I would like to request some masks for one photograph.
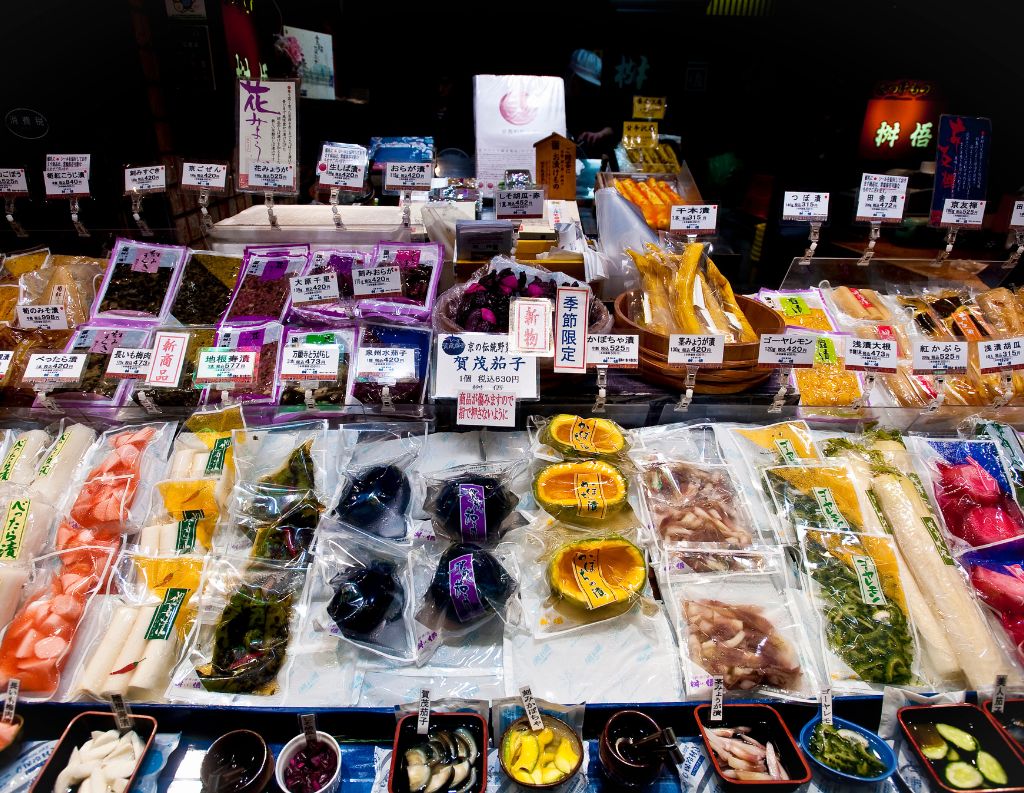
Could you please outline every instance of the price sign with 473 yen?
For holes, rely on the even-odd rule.
[[[717,205],[676,205],[671,207],[670,222],[670,230],[699,235],[716,233],[717,224]]]
[[[885,340],[852,338],[847,340],[846,349],[846,368],[855,371],[865,371],[887,373],[895,373],[897,369],[897,345],[895,340]]]

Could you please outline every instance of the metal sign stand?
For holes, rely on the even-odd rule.
[[[131,196],[131,202],[132,216],[138,227],[143,237],[152,237],[153,233],[146,221],[142,219],[141,214],[142,195],[138,191],[134,191]]]
[[[695,382],[699,367],[695,366],[686,366],[685,392],[681,396],[674,410],[676,412],[687,412],[689,407],[692,402],[695,386]]]
[[[822,222],[812,221],[810,224],[810,230],[808,240],[808,246],[803,256],[798,263],[805,266],[809,266],[811,260],[815,254],[820,238],[820,234],[822,226]]]
[[[792,367],[785,367],[780,370],[781,384],[775,396],[771,405],[766,411],[771,414],[781,413],[790,389],[790,381],[792,373]]]
[[[410,190],[407,189],[402,192],[402,224],[405,229],[409,229],[411,225],[411,208],[412,194]]]
[[[345,227],[340,215],[339,206],[340,190],[336,187],[330,189],[330,198],[329,200],[336,230],[344,230]]]
[[[382,389],[381,395],[382,411],[385,412],[391,413],[395,412],[395,408],[391,393],[389,386],[385,385]]]
[[[876,221],[872,221],[867,246],[858,262],[858,266],[868,266],[874,255],[876,244],[880,237],[881,222]]]
[[[24,238],[30,236],[15,218],[14,214],[15,208],[15,199],[12,197],[5,197],[5,216],[8,223],[17,237]]]
[[[953,249],[957,237],[958,229],[957,225],[946,227],[945,246],[944,250],[940,251],[935,260],[935,263],[939,263],[948,259]]]
[[[1006,270],[1015,268],[1024,252],[1024,230],[1014,229],[1014,235],[1016,248],[1004,264],[1002,269]],[[11,220],[10,215],[7,220]]]
[[[872,391],[876,381],[876,372],[864,372],[865,378],[864,385],[860,396],[855,399],[851,406],[851,410],[860,410],[863,406],[864,401]]]
[[[271,228],[278,229],[279,227],[278,221],[274,209],[274,202],[273,193],[269,191],[264,192],[265,203]]]
[[[1005,406],[1014,398],[1015,394],[1013,384],[1013,374],[1012,370],[1004,370],[1000,372],[1001,382],[1002,386],[1000,394],[992,401],[991,406],[997,408]]]
[[[592,409],[592,413],[602,413],[606,412],[608,366],[604,365],[597,365],[597,383],[598,393]]]
[[[202,229],[205,235],[213,231],[214,226],[208,210],[210,197],[210,191],[204,188],[199,191],[198,202],[200,208]]]
[[[80,207],[78,198],[71,198],[70,203],[71,221],[79,237],[91,237],[90,233],[80,221],[79,218]]]

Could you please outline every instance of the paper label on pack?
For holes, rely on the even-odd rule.
[[[521,687],[519,691],[526,717],[532,731],[538,732],[544,729],[544,725],[540,710],[529,684]]]
[[[812,492],[826,521],[831,529],[838,531],[851,531],[851,526],[839,509],[831,489],[827,487],[814,487]]]
[[[774,335],[766,334],[761,336],[758,357],[758,368],[812,368],[817,347],[817,334],[807,333],[788,333],[781,335]]]
[[[169,640],[179,613],[190,591],[184,588],[168,588],[165,592],[161,603],[153,614],[145,635],[146,641],[159,640]]]
[[[140,348],[124,348],[118,347],[111,352],[105,374],[106,377],[117,379],[146,379],[152,364],[153,350]]]
[[[670,231],[676,231],[691,234],[701,235],[706,234],[714,234],[717,229],[717,205],[672,205],[670,212]]]
[[[460,622],[468,622],[485,611],[476,582],[472,554],[464,554],[449,560],[449,594],[457,616]]]
[[[251,349],[219,347],[199,349],[196,372],[194,383],[198,385],[221,384],[250,384],[254,382],[260,353],[260,349]]]
[[[248,184],[249,188],[263,188],[285,190],[294,188],[294,168],[292,164],[288,163],[254,161],[250,165]]]
[[[623,145],[628,148],[653,148],[659,144],[659,124],[655,121],[624,121],[623,126]]]
[[[859,584],[862,602],[866,605],[877,606],[883,606],[887,603],[876,564],[870,556],[862,555],[853,555],[851,559]]]
[[[352,268],[353,293],[356,297],[383,296],[402,296],[401,268],[397,265],[386,265],[382,264],[374,267],[358,268]]]
[[[185,510],[182,519],[178,521],[175,542],[175,550],[179,553],[190,553],[195,549],[197,538],[197,528],[199,521],[205,518],[204,510]]]
[[[339,291],[337,273],[331,272],[313,275],[297,276],[290,278],[290,289],[292,302],[296,305],[301,305],[321,303],[339,300]]]
[[[145,381],[145,385],[160,387],[177,387],[181,374],[190,337],[188,333],[166,332],[158,332],[155,336],[151,366]]]
[[[231,437],[224,437],[216,440],[210,453],[205,470],[205,475],[220,475],[223,471],[225,466],[227,450],[231,447]]]
[[[724,687],[724,677],[720,675],[715,675],[712,679],[711,701],[710,714],[710,720],[715,721],[721,721],[723,716]]]
[[[782,459],[785,464],[795,465],[800,463],[800,458],[791,440],[784,438],[776,438],[775,445]]]
[[[495,392],[459,391],[457,398],[456,424],[465,426],[516,427],[516,395],[511,393]]]
[[[1020,231],[1024,229],[1024,201],[1015,201],[1013,207],[1009,227],[1014,230]]]
[[[13,351],[5,350],[0,352],[0,381],[6,378],[13,356]]]
[[[26,173],[25,169],[17,168],[0,168],[0,195],[7,196],[19,196],[28,195],[28,189]]]
[[[668,361],[669,366],[687,366],[716,367],[721,365],[724,357],[725,343],[725,335],[717,334],[670,334],[669,338]]]
[[[590,300],[590,290],[582,287],[561,287],[557,287],[554,334],[554,372],[559,373],[585,373],[587,368],[586,357],[586,345]]]
[[[497,219],[516,219],[543,218],[545,191],[541,189],[521,189],[519,190],[499,190],[495,192],[495,211]]]
[[[337,381],[339,373],[340,345],[334,344],[304,344],[292,346],[286,346],[283,350],[281,365],[280,379],[288,381],[303,381],[332,382]]]
[[[24,534],[27,523],[31,502],[30,498],[12,498],[7,509],[2,526],[0,526],[0,560],[19,560]]]
[[[637,369],[639,362],[639,336],[630,334],[588,334],[586,360],[588,368],[603,366],[610,368]]]
[[[778,300],[778,304],[783,314],[788,318],[810,315],[811,311],[805,299],[799,296],[779,296]]]
[[[987,340],[978,342],[979,368],[981,373],[993,373],[998,371],[1024,369],[1024,337],[1014,337],[1000,340]]]
[[[208,163],[184,162],[181,179],[181,188],[189,190],[207,190],[213,192],[226,191],[226,184],[228,167],[226,164]]]
[[[477,333],[438,335],[436,345],[436,375],[434,379],[434,398],[458,398],[459,392],[489,392],[498,391],[514,395],[518,399],[538,399],[538,366],[536,356],[511,353],[508,335]]]
[[[898,223],[903,219],[909,177],[864,173],[861,182],[856,213],[856,220],[862,222]]]
[[[385,190],[394,191],[426,191],[430,189],[433,173],[433,164],[429,162],[414,163],[410,162],[389,162],[385,164],[384,182]]]
[[[570,432],[570,443],[574,450],[587,453],[597,453],[597,448],[594,441],[597,424],[597,418],[592,418],[586,419],[579,416],[574,416],[572,428]]]
[[[44,330],[65,330],[69,329],[65,306],[55,304],[51,305],[21,305],[17,306],[18,325],[22,328],[30,328]]]
[[[983,227],[986,200],[964,200],[948,198],[944,200],[940,223],[943,226],[961,226],[971,228],[979,228]]]
[[[604,495],[602,477],[600,473],[574,474],[574,492],[577,504],[577,516],[583,518],[604,519],[607,514],[607,501]]]
[[[482,542],[486,540],[487,527],[484,486],[476,484],[458,484],[458,491],[460,526],[460,532],[464,542]]]
[[[815,356],[815,364],[826,365],[838,365],[840,356],[836,348],[835,340],[832,337],[825,335],[821,335],[816,339]]]
[[[633,95],[633,119],[641,119],[660,120],[664,118],[667,104],[667,97],[663,96],[657,97],[652,97]]]
[[[961,374],[967,372],[968,360],[968,342],[954,342],[920,340],[913,343],[913,373],[919,375],[933,374],[937,372],[949,374]]]
[[[868,371],[886,373],[895,373],[897,369],[897,344],[895,340],[888,340],[851,338],[847,340],[845,365],[847,369],[855,371]]]
[[[551,301],[543,298],[517,298],[510,301],[510,318],[509,322],[510,350],[517,353],[527,353],[545,357],[553,355],[552,320],[553,307]]]
[[[336,188],[343,191],[355,192],[363,190],[368,156],[365,148],[356,144],[325,143],[321,151],[320,159],[317,164],[317,176],[321,187]]]
[[[828,218],[830,193],[824,192],[798,191],[785,191],[784,196],[782,217],[783,221],[798,221],[825,222]]]
[[[39,384],[54,385],[77,384],[81,379],[88,354],[54,353],[31,354],[21,382],[28,384]]]
[[[153,193],[166,191],[166,170],[164,165],[156,165],[152,166],[134,167],[124,168],[124,185],[125,193]]]
[[[390,384],[417,379],[416,349],[408,348],[362,347],[358,350],[357,361],[357,375],[377,383]]]
[[[597,609],[615,602],[615,595],[602,572],[600,564],[600,548],[587,551],[579,551],[574,554],[572,560],[572,570],[578,587],[585,597],[591,609]]]

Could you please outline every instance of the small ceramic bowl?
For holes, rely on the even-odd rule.
[[[641,712],[632,710],[623,710],[612,715],[607,722],[601,734],[599,742],[599,754],[603,770],[610,780],[621,786],[632,788],[639,788],[649,785],[657,778],[663,763],[660,755],[654,754],[638,757],[623,749],[624,742],[633,742],[647,738],[660,732],[661,728],[652,718]]]
[[[827,766],[817,759],[810,749],[810,741],[814,731],[821,719],[820,714],[802,728],[799,738],[800,747],[813,767],[832,779],[859,784],[877,783],[889,778],[896,771],[896,758],[890,746],[876,734],[858,725],[839,718],[833,718],[833,724],[838,729],[846,729],[858,733],[866,739],[870,748],[875,752],[885,766],[885,770],[879,775],[872,777],[864,777],[845,773]]]
[[[541,790],[557,788],[569,781],[577,774],[582,765],[584,755],[582,741],[577,733],[565,722],[548,714],[540,713],[544,726],[558,732],[562,732],[573,737],[575,744],[574,749],[577,755],[577,762],[570,772],[561,777],[557,781],[549,783],[528,783],[517,779],[513,776],[512,769],[505,763],[505,744],[512,732],[524,726],[529,727],[529,721],[525,716],[512,723],[504,733],[498,745],[498,758],[502,769],[509,779],[516,785],[523,788]]]
[[[201,764],[200,775],[204,790],[214,793],[260,793],[272,779],[274,769],[273,756],[264,739],[258,734],[249,730],[238,730],[224,734],[212,743]]]
[[[302,749],[306,746],[306,734],[300,734],[289,741],[281,750],[278,756],[276,766],[276,781],[281,790],[289,793],[289,789],[285,784],[285,772],[291,759]],[[319,740],[324,743],[335,753],[337,760],[336,768],[332,776],[324,786],[318,789],[315,793],[335,793],[340,785],[340,776],[342,760],[340,747],[337,741],[329,734],[318,730],[317,735]]]

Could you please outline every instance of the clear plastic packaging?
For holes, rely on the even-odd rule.
[[[533,488],[534,499],[542,510],[557,520],[584,528],[598,528],[609,530],[636,525],[636,517],[628,501],[629,491],[628,479],[620,468],[604,460],[586,460],[553,463],[541,468],[534,477]]]
[[[709,550],[672,547],[667,549],[664,554],[664,568],[666,572],[662,576],[663,580],[669,575],[781,572],[788,563],[782,548],[757,548],[745,550]]]
[[[841,286],[825,291],[830,301],[840,314],[850,320],[871,320],[881,322],[887,322],[893,319],[892,312],[881,294],[872,289]]]
[[[279,400],[282,407],[338,408],[344,405],[354,366],[356,332],[354,328],[339,328],[319,331],[285,327],[285,343],[281,350],[281,360],[278,366],[281,388]],[[284,360],[288,347],[325,345],[338,347],[338,366],[334,375],[320,379],[293,379],[284,373]]]
[[[978,596],[999,622],[1012,649],[1012,656],[1018,664],[1024,664],[1024,582],[1021,578],[1020,571],[1024,562],[1024,538],[1018,538],[966,553],[960,559]]]
[[[19,279],[23,275],[43,267],[50,258],[49,248],[41,247],[30,250],[6,255],[0,265],[0,321],[9,323],[13,323],[16,319],[16,307],[18,303],[20,290]]]
[[[551,417],[531,416],[528,422],[528,428],[535,456],[549,460],[576,459],[607,459],[611,461],[625,461],[627,453],[634,444],[633,434],[626,430],[610,419],[598,417],[590,417],[568,414],[557,414]]]
[[[58,512],[51,504],[40,498],[34,498],[26,486],[10,484],[0,489],[0,519],[4,530],[0,534],[0,563],[28,563],[37,558],[52,545]]]
[[[119,238],[116,242],[101,286],[96,295],[91,312],[93,320],[144,320],[155,324],[162,320],[174,295],[185,254],[183,247],[145,243]]]
[[[1001,457],[1004,463],[1004,469],[1011,482],[1017,502],[1021,504],[1024,497],[1024,446],[1017,431],[1010,425],[996,421],[979,419],[973,426],[973,435],[978,438],[991,440],[996,443]]]
[[[115,348],[144,349],[149,347],[150,329],[128,325],[116,326],[95,325],[90,323],[78,329],[64,351],[68,353],[87,353],[83,376],[74,388],[57,388],[47,391],[48,397],[60,403],[72,403],[121,405],[129,386],[129,378],[108,375],[107,370]]]
[[[793,385],[800,393],[800,404],[804,406],[827,407],[849,407],[864,396],[863,388],[859,374],[845,368],[845,351],[849,336],[842,334],[822,335],[818,337],[813,365],[811,369],[802,368],[792,370]]]
[[[55,438],[45,429],[29,429],[19,432],[10,431],[2,447],[3,458],[0,462],[0,483],[28,486],[32,484],[40,459]]]
[[[64,425],[54,441],[46,450],[36,470],[30,489],[32,496],[41,498],[59,508],[74,494],[74,489],[80,468],[84,467],[84,459],[96,438],[96,432],[91,428],[83,424],[72,423]]]
[[[400,292],[377,299],[373,294],[361,295],[357,292],[366,290],[366,285],[355,285],[354,294],[360,315],[364,317],[381,317],[399,321],[426,321],[430,319],[437,296],[437,291],[444,260],[444,246],[438,243],[378,242],[371,259],[375,270],[387,267],[397,267]]]
[[[452,468],[425,476],[426,490],[424,510],[431,518],[435,536],[443,537],[453,542],[465,542],[488,546],[498,543],[507,532],[526,523],[525,517],[518,512],[519,498],[510,487],[522,463],[483,463]]]
[[[276,321],[259,324],[233,327],[223,326],[218,329],[216,335],[216,347],[231,350],[255,350],[258,354],[252,379],[245,381],[213,383],[206,391],[206,404],[216,404],[222,401],[225,393],[230,395],[231,400],[241,402],[275,402],[278,396],[277,371],[284,327]]]
[[[287,312],[290,301],[290,278],[298,275],[304,268],[309,251],[309,245],[294,245],[286,247],[272,246],[246,247],[242,272],[232,295],[225,319],[229,323],[261,323],[282,321]]]
[[[390,402],[396,405],[421,405],[425,399],[432,343],[431,330],[378,324],[363,324],[359,330],[355,370],[347,403],[352,405],[377,406]]]
[[[758,427],[737,426],[724,428],[724,438],[716,424],[716,434],[724,447],[728,439],[732,441],[750,468],[756,472],[762,468],[774,465],[796,465],[819,459],[819,454],[813,445],[811,432],[805,421],[786,421],[775,424]]]
[[[827,310],[820,289],[792,290],[774,290],[762,288],[757,295],[758,300],[784,316],[787,325],[826,332],[838,331],[838,324]]]
[[[190,250],[182,271],[179,287],[174,301],[169,310],[168,320],[188,326],[216,325],[224,320],[243,266],[243,257],[217,254],[211,252]]]
[[[4,630],[10,622],[21,603],[25,588],[29,581],[33,570],[32,566],[27,564],[2,564],[0,568],[0,631]]]
[[[58,305],[64,308],[68,327],[72,329],[88,321],[90,309],[95,298],[97,286],[102,280],[107,262],[86,257],[68,256],[50,256],[44,268],[27,272],[20,277],[20,290],[19,305]]]
[[[864,517],[857,493],[848,470],[843,465],[818,465],[814,466],[780,466],[764,469],[765,488],[771,495],[777,513],[784,522],[788,541],[795,541],[798,531],[803,528],[830,529],[844,531],[863,531]]]
[[[307,324],[313,327],[320,325],[333,325],[353,319],[357,316],[357,311],[353,286],[353,271],[371,267],[372,253],[355,250],[335,249],[322,249],[311,252],[301,275],[307,277],[333,274],[336,278],[338,297],[305,303],[292,303],[288,321],[298,324]]]
[[[254,483],[287,490],[313,490],[319,500],[325,502],[329,499],[332,483],[328,478],[328,447],[327,424],[325,420],[298,422],[283,426],[232,431],[232,444],[238,482]]]

